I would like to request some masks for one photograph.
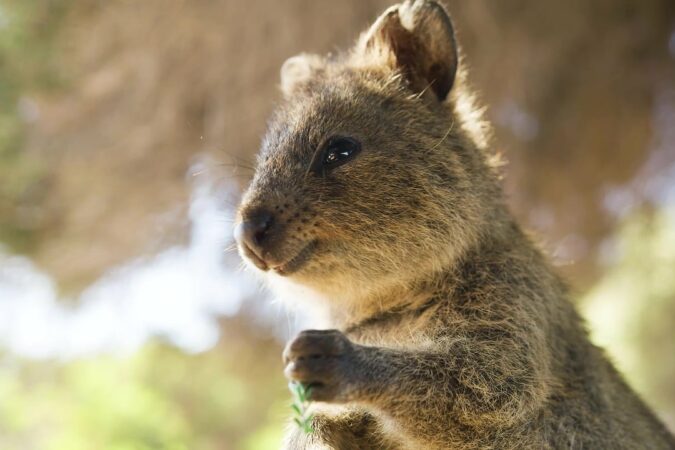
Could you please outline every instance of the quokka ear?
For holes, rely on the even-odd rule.
[[[282,66],[280,72],[281,83],[280,86],[282,92],[286,97],[290,96],[301,86],[306,83],[321,69],[322,61],[320,56],[303,53],[286,60]]]
[[[400,71],[414,91],[420,93],[431,90],[439,101],[445,100],[454,83],[458,62],[458,53],[452,23],[444,7],[434,1],[426,0],[408,0],[401,4],[393,6],[384,12],[361,38],[357,46],[357,50],[367,62],[380,62]]]

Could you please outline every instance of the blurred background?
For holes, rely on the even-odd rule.
[[[282,374],[280,347],[302,319],[282,309],[244,270],[230,240],[233,210],[246,183],[267,117],[277,100],[278,69],[285,59],[302,51],[323,53],[347,47],[391,1],[379,0],[315,1],[151,0],[0,0],[0,448],[7,450],[277,449],[290,400]],[[675,3],[671,0],[503,0],[448,1],[472,81],[495,127],[497,148],[508,160],[504,182],[512,210],[538,237],[574,290],[596,342],[604,346],[629,381],[668,424],[675,429]]]

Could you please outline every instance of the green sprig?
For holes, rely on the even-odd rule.
[[[308,396],[311,388],[298,382],[292,382],[288,384],[293,396],[293,404],[290,406],[294,413],[293,419],[297,426],[307,434],[309,434],[313,432],[312,422],[313,416],[308,410],[309,404]]]

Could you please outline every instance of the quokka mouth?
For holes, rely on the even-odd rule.
[[[246,258],[250,260],[257,267],[261,270],[267,271],[269,267],[265,261],[261,258],[251,249],[247,245],[242,243],[240,247]]]
[[[307,245],[295,256],[286,262],[271,268],[279,275],[285,276],[297,271],[308,261],[314,252],[317,246],[317,241],[313,240]]]

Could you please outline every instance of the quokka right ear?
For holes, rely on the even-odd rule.
[[[317,55],[302,53],[286,60],[282,66],[280,72],[281,81],[280,86],[282,93],[287,97],[291,96],[297,89],[308,82],[317,72],[321,70],[322,64],[322,59]]]
[[[458,65],[458,54],[454,31],[450,18],[443,6],[433,0],[407,0],[401,4],[393,6],[384,12],[361,38],[356,49],[366,63],[384,64],[400,71],[413,91],[421,93],[431,91],[439,101],[444,101],[453,85]]]

